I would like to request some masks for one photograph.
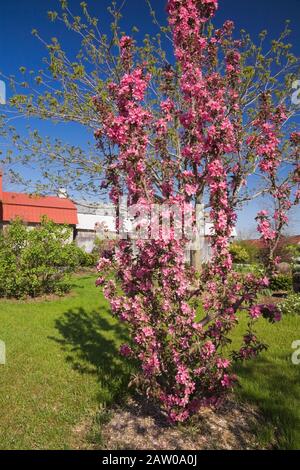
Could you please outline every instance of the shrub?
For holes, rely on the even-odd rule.
[[[248,273],[252,273],[256,275],[260,275],[262,273],[262,269],[260,265],[256,264],[234,264],[234,270],[235,272],[247,274]]]
[[[293,261],[294,260],[300,256],[300,245],[296,244],[290,244],[292,245],[287,245],[285,248],[286,257],[287,257],[289,262]]]
[[[292,290],[292,276],[288,274],[277,274],[270,279],[270,284],[269,286],[272,291],[287,291]]]
[[[75,245],[74,248],[78,257],[78,263],[80,267],[87,268],[95,267],[97,263],[98,259],[98,256],[94,253],[87,253],[86,251],[79,247]]]
[[[300,294],[290,294],[283,302],[279,304],[279,307],[283,315],[300,315]]]
[[[274,257],[279,258],[281,262],[290,263],[292,263],[294,258],[298,256],[299,256],[300,251],[300,247],[297,245],[289,245],[288,246],[287,241],[283,236],[278,244],[278,245],[274,251]],[[259,259],[263,264],[267,264],[268,260],[268,251],[265,247],[260,249],[259,254]]]
[[[259,261],[260,249],[257,245],[253,244],[253,243],[246,240],[241,240],[237,242],[235,243],[237,243],[243,248],[246,250],[249,258],[249,263],[254,264],[258,262]]]
[[[73,243],[68,243],[70,232],[68,226],[59,226],[43,217],[40,225],[32,229],[28,229],[21,220],[15,220],[4,230],[0,237],[0,297],[20,298],[28,295],[34,297],[44,294],[55,293],[60,294],[66,292],[70,289],[69,274],[75,270],[79,263],[78,253]]]
[[[250,257],[245,247],[244,247],[238,243],[233,243],[230,247],[230,251],[234,263],[244,264],[249,263],[250,259]]]

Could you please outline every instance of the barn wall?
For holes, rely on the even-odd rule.
[[[96,232],[94,231],[77,230],[76,233],[75,241],[78,247],[82,248],[84,250],[88,253],[89,253],[93,250],[95,238],[96,238]]]
[[[78,212],[78,220],[77,229],[82,230],[88,231],[90,232],[95,230],[97,224],[103,224],[107,230],[111,231],[115,231],[116,229],[116,219],[113,215],[109,215],[87,214]]]

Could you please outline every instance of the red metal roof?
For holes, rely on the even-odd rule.
[[[61,224],[76,225],[78,222],[76,207],[72,201],[66,198],[60,198],[51,196],[44,197],[11,192],[2,192],[2,204],[0,200],[1,207],[0,219],[7,222],[19,217],[26,222],[39,223],[42,216],[46,216],[56,223]]]

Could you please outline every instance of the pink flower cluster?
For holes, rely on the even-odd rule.
[[[125,69],[129,71],[131,66],[132,66],[132,51],[134,43],[132,38],[128,36],[122,36],[121,40],[120,40],[121,60],[123,65]]]
[[[276,232],[271,228],[271,223],[270,223],[268,211],[264,210],[261,210],[257,215],[256,220],[258,220],[258,232],[261,233],[262,237],[265,241],[273,240],[276,236]]]

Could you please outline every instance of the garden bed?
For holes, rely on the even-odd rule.
[[[259,447],[255,432],[263,420],[256,409],[247,405],[238,403],[232,399],[223,404],[217,411],[210,408],[204,408],[186,424],[174,426],[169,425],[165,418],[154,405],[150,405],[140,400],[130,399],[125,407],[114,409],[110,420],[103,426],[102,437],[103,447],[109,449],[119,449],[178,450],[182,449],[193,450],[224,449],[224,450],[255,449]]]

